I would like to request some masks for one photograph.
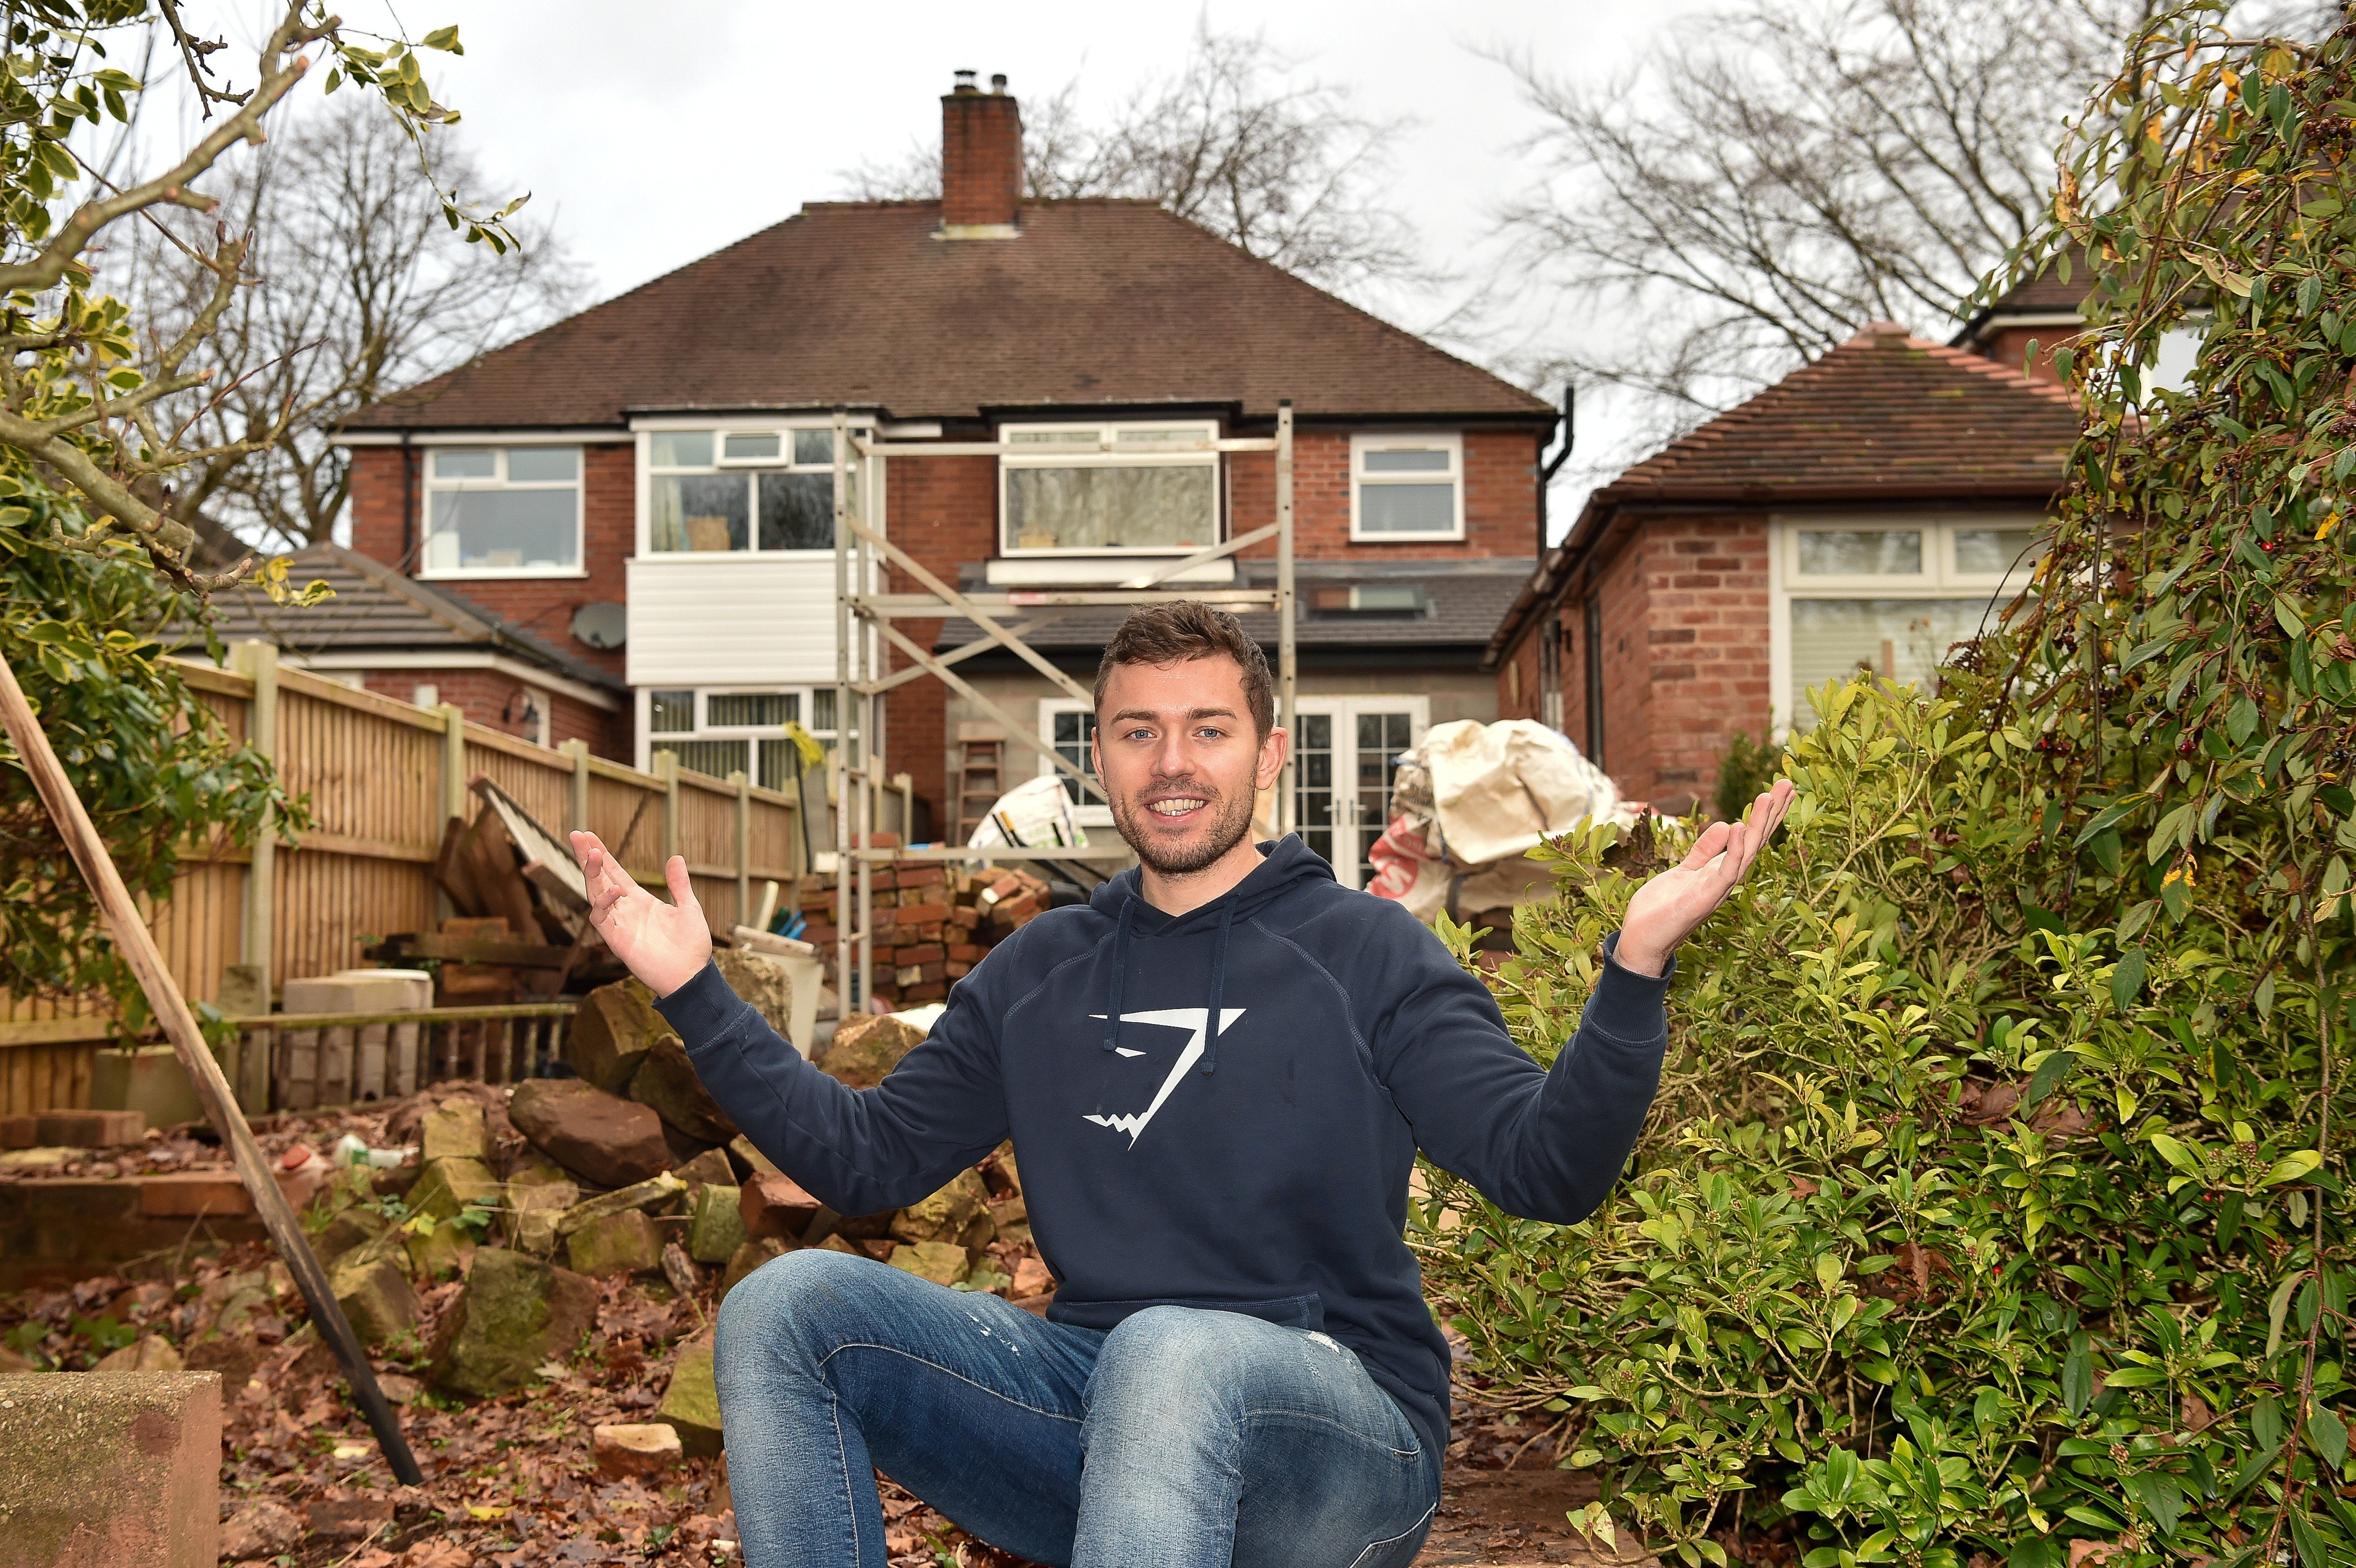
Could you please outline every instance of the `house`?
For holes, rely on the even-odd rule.
[[[1806,689],[1863,667],[1900,680],[1926,678],[1953,643],[1974,635],[2029,579],[2036,534],[2081,424],[2070,394],[2048,375],[2031,379],[1997,357],[1911,337],[1896,324],[1878,324],[1622,474],[1590,496],[1561,546],[1548,553],[1494,632],[1484,661],[1496,673],[1500,713],[1539,718],[1564,730],[1633,796],[1676,815],[1710,802],[1719,763],[1735,734],[1764,738],[1809,721]]]
[[[273,603],[259,587],[243,585],[214,593],[210,603],[213,635],[225,644],[252,640],[276,645],[283,663],[422,707],[457,705],[475,721],[550,747],[580,738],[597,754],[619,756],[628,739],[629,688],[612,672],[476,604],[343,547],[323,541],[284,557],[292,586],[325,581],[333,596],[312,605]],[[201,643],[201,633],[186,625],[177,638],[189,652]]]
[[[1538,458],[1557,422],[1547,404],[1146,202],[1023,199],[1018,101],[962,74],[943,101],[943,197],[937,201],[810,203],[786,221],[427,383],[351,421],[354,548],[617,677],[629,688],[628,760],[669,748],[689,767],[781,783],[787,721],[830,739],[837,654],[833,539],[834,412],[893,443],[1054,443],[1063,452],[845,457],[854,495],[897,545],[942,579],[1004,590],[1112,584],[1272,520],[1276,474],[1269,453],[1138,452],[1137,445],[1272,434],[1282,399],[1294,408],[1302,824],[1353,883],[1383,822],[1390,762],[1433,721],[1495,717],[1495,680],[1480,667],[1490,634],[1539,556]],[[997,748],[1011,774],[1051,768],[929,677],[892,690],[876,745],[887,772],[905,772],[934,837],[953,829],[970,741]],[[1044,677],[1003,656],[961,664],[977,688],[1025,720],[1043,744],[1084,758],[1090,718]],[[1111,623],[1098,613],[1043,626],[1033,645],[1085,683]],[[1262,581],[1273,560],[1267,545],[1184,573],[1188,586]],[[970,626],[901,623],[919,645],[956,648]],[[618,633],[611,647],[581,639],[584,618]]]

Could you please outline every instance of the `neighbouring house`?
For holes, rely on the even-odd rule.
[[[552,748],[578,738],[596,755],[627,760],[630,690],[617,674],[507,621],[490,611],[334,543],[319,543],[284,556],[291,587],[324,581],[334,595],[315,604],[275,603],[257,586],[221,591],[211,597],[213,633],[222,642],[261,641],[276,646],[283,663],[424,708],[454,704],[475,721]],[[184,652],[199,653],[202,634],[192,626],[180,628]]]
[[[999,78],[984,91],[967,74],[942,101],[945,155],[941,200],[810,203],[787,220],[400,396],[350,421],[354,548],[626,682],[632,761],[668,748],[688,767],[781,784],[789,720],[830,740],[837,653],[832,513],[833,410],[845,407],[851,428],[900,442],[1091,443],[1093,453],[851,457],[853,490],[879,505],[887,535],[943,580],[1001,589],[1106,586],[1273,520],[1275,466],[1269,453],[1137,453],[1137,443],[1271,435],[1282,399],[1295,412],[1301,823],[1353,886],[1385,821],[1391,762],[1432,722],[1497,716],[1483,650],[1540,554],[1538,461],[1558,418],[1544,401],[1145,202],[1023,198],[1020,111]],[[933,837],[954,831],[975,788],[1052,769],[928,677],[893,690],[877,741],[886,772],[906,772]],[[1069,757],[1084,759],[1092,716],[1010,655],[969,658],[958,671]],[[1079,613],[1039,630],[1033,645],[1086,682],[1116,616]],[[1267,545],[1187,572],[1190,586],[1267,581],[1274,551]],[[954,649],[971,627],[901,622],[919,645]],[[610,648],[579,640],[585,619],[620,633]],[[1254,627],[1274,653],[1269,615]]]
[[[1637,464],[1590,496],[1560,547],[1547,553],[1492,635],[1485,661],[1495,671],[1502,715],[1537,717],[1564,731],[1615,777],[1623,794],[1676,815],[1710,803],[1719,762],[1736,734],[1765,739],[1809,720],[1806,689],[1862,667],[1901,681],[1928,677],[1953,643],[1970,636],[2029,580],[2035,539],[2081,425],[2077,410],[2062,386],[1969,349],[1914,339],[1895,324],[1879,324]]]

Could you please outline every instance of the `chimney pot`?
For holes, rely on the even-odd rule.
[[[958,71],[957,88],[942,98],[942,238],[1009,238],[1016,232],[1023,187],[1022,130],[1018,101],[1005,91],[1006,76],[993,75],[991,93],[981,93],[973,85],[975,72]]]

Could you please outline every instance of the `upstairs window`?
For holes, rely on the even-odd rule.
[[[1066,449],[1003,453],[1000,461],[1002,555],[1015,556],[1123,552],[1183,554],[1212,546],[1219,537],[1218,453],[1172,449],[1215,440],[1218,427],[1208,421],[1001,426],[1001,441],[1023,446]]]
[[[1455,434],[1357,434],[1351,439],[1351,539],[1363,541],[1462,540],[1464,530],[1462,437]]]
[[[420,576],[520,576],[578,575],[582,569],[582,452],[578,446],[472,446],[434,448],[425,453],[425,538]]]
[[[833,549],[833,431],[826,428],[783,431],[656,431],[648,433],[648,549],[658,553],[776,552]],[[858,507],[856,460],[846,469],[850,505]]]

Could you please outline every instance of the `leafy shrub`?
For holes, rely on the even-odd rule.
[[[1747,733],[1738,732],[1731,737],[1727,752],[1722,756],[1713,800],[1719,818],[1736,821],[1747,813],[1757,795],[1768,789],[1781,774],[1784,752],[1783,745],[1772,741],[1754,741]]]
[[[1491,1400],[1557,1418],[1564,1463],[1602,1467],[1608,1500],[1685,1563],[1719,1563],[1764,1531],[1798,1535],[1808,1568],[1878,1563],[2061,1568],[2074,1539],[2112,1544],[2114,1567],[2209,1558],[2250,1561],[2277,1540],[2313,1568],[2356,1544],[2347,1448],[2343,1161],[2319,1169],[2319,997],[2295,971],[2253,963],[2264,935],[2198,919],[2134,936],[2023,898],[2075,861],[2029,787],[2040,759],[2019,731],[1977,729],[1964,705],[1861,682],[1813,694],[1823,724],[1794,741],[1785,766],[1800,788],[1781,843],[1680,958],[1663,1095],[1632,1174],[1589,1221],[1563,1228],[1511,1218],[1437,1169],[1409,1226],[1434,1296],[1449,1303]],[[1558,898],[1516,910],[1514,957],[1494,979],[1515,1036],[1543,1060],[1569,1035],[1635,880],[1605,864],[1609,827],[1553,846]],[[1470,931],[1443,923],[1442,934],[1468,962]]]

